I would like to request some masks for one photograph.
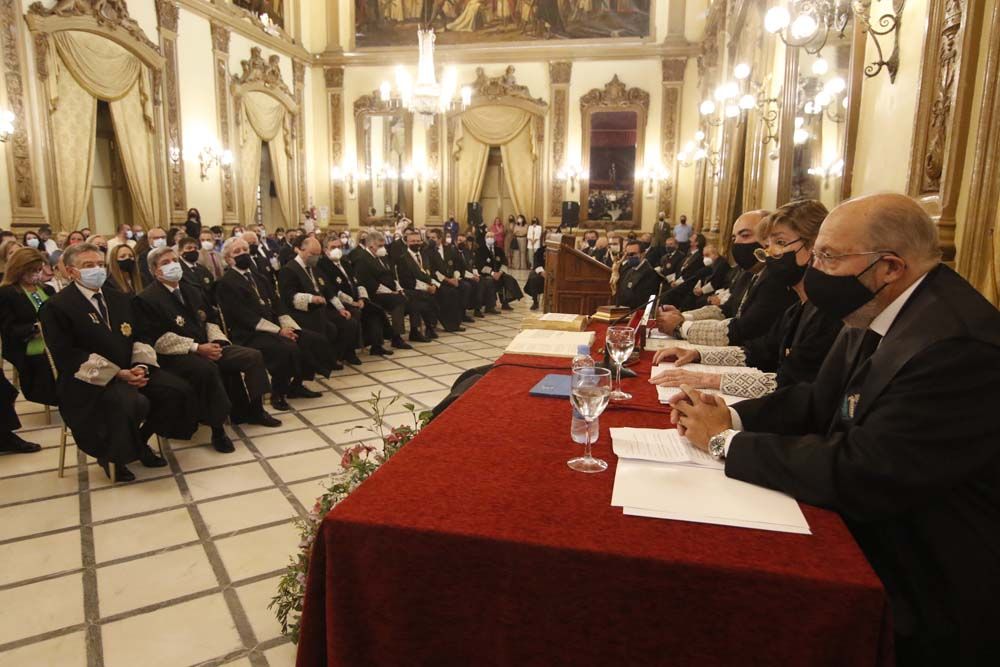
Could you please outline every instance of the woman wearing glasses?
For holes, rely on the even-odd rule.
[[[805,200],[784,205],[763,222],[764,229],[758,229],[759,237],[767,239],[767,249],[758,249],[759,260],[766,262],[768,273],[794,291],[798,298],[766,334],[749,340],[740,346],[676,348],[672,347],[661,350],[654,356],[654,363],[675,358],[677,367],[696,361],[707,365],[735,367],[733,372],[711,373],[677,369],[668,370],[651,378],[650,383],[666,386],[678,386],[683,383],[694,387],[718,390],[729,395],[750,398],[763,396],[782,386],[813,381],[842,327],[842,321],[823,314],[809,301],[804,286],[804,277],[820,227],[828,212],[819,201]]]

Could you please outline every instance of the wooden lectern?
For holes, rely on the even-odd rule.
[[[575,248],[575,237],[568,234],[549,234],[546,239],[545,268],[545,312],[569,313],[587,315],[593,314],[599,306],[604,306],[612,302],[610,287],[611,268],[592,258]]]

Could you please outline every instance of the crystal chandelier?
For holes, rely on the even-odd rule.
[[[435,75],[434,54],[435,33],[432,29],[419,29],[418,34],[418,61],[416,82],[412,79],[408,71],[402,66],[395,67],[395,74],[399,103],[414,115],[417,120],[425,125],[431,125],[436,114],[445,112],[457,105],[464,110],[470,104],[472,92],[470,87],[465,86],[458,90],[456,69],[452,66],[445,70],[442,82],[438,82]],[[393,101],[392,90],[388,82],[382,82],[379,89],[381,101],[391,105]],[[459,95],[456,99],[456,91]]]

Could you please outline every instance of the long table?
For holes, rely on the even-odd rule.
[[[891,626],[883,587],[838,515],[803,504],[812,536],[626,516],[610,504],[616,459],[611,450],[609,427],[667,427],[670,420],[647,381],[652,355],[645,351],[625,389],[636,397],[625,405],[612,404],[600,419],[600,437],[593,452],[610,463],[608,472],[591,475],[571,471],[565,462],[581,449],[569,438],[570,401],[529,396],[528,390],[547,373],[569,370],[569,360],[504,354],[484,377],[324,519],[314,547],[298,653],[297,667],[348,665],[870,665],[892,664]]]

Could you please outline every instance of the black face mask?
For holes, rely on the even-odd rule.
[[[103,253],[107,253],[108,247],[107,245],[97,245],[98,249]]]
[[[426,244],[428,248],[432,249],[432,250],[436,248],[438,244],[436,240],[434,239],[429,239]]]
[[[885,285],[873,292],[860,281],[860,277],[870,270],[884,258],[880,256],[858,275],[829,275],[810,265],[805,272],[804,285],[809,300],[820,311],[836,319],[843,319],[872,300]]]
[[[259,244],[254,243],[252,244],[248,244],[249,249],[250,253],[257,253],[259,249]]]
[[[638,266],[641,261],[641,257],[635,256],[626,257],[623,263],[628,268],[634,268]]]
[[[190,250],[182,253],[182,258],[189,263],[193,264],[197,262],[199,258],[199,250]]]
[[[118,259],[117,262],[119,267],[124,273],[131,274],[135,266],[135,259]]]
[[[249,254],[245,253],[234,258],[234,263],[236,267],[241,270],[249,270],[252,266],[252,260]]]
[[[735,261],[741,269],[748,270],[758,263],[755,254],[756,250],[761,249],[762,245],[756,241],[751,243],[735,243],[732,247],[732,254]]]
[[[419,252],[421,248],[421,244],[413,244],[408,246],[410,251],[415,253]]]
[[[597,240],[595,239],[587,239],[587,245],[592,248],[596,246]]]
[[[766,263],[768,274],[773,276],[788,287],[792,287],[800,282],[806,270],[806,266],[801,266],[796,263],[796,251],[788,251],[778,258],[768,258]]]

